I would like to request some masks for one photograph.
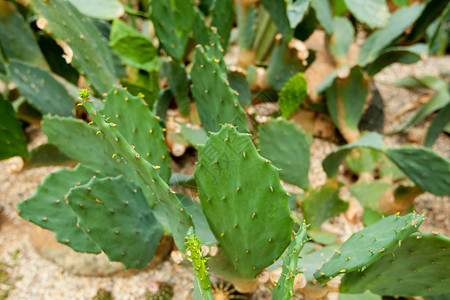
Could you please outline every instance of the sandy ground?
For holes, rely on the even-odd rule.
[[[1,161],[0,166],[0,203],[1,219],[0,228],[0,266],[8,272],[9,279],[0,282],[0,291],[11,288],[6,299],[91,299],[100,288],[111,291],[115,299],[144,299],[143,295],[151,283],[160,282],[168,282],[174,286],[174,299],[190,299],[193,277],[190,268],[167,261],[152,270],[144,271],[132,276],[94,277],[75,276],[37,254],[29,240],[30,225],[16,215],[15,207],[18,202],[31,195],[36,187],[47,174],[59,169],[55,167],[38,168],[10,174],[9,170],[15,161]],[[438,58],[431,58],[412,65],[393,65],[376,76],[377,86],[383,98],[386,108],[386,131],[392,130],[411,116],[413,112],[406,113],[397,120],[391,120],[396,111],[408,103],[416,101],[427,92],[423,90],[411,91],[382,83],[386,81],[392,81],[410,75],[439,75],[439,71],[450,70],[450,56]],[[426,232],[434,230],[450,236],[449,229],[450,199],[446,197],[436,197],[427,193],[416,198],[415,205],[417,212],[427,212],[427,218],[420,230]],[[312,186],[317,187],[325,182],[326,176],[322,169],[321,162],[336,145],[315,138],[311,146],[311,167],[310,178]],[[419,142],[430,122],[429,118],[413,130],[416,137],[409,134],[387,138],[387,143],[392,145]],[[450,156],[450,138],[442,134],[432,148],[445,157]],[[331,221],[334,225],[339,225],[343,235],[348,237],[351,233],[359,229],[360,225],[350,225],[342,215]],[[46,138],[38,134],[31,147],[43,142]],[[260,294],[267,293],[267,289],[262,289]]]

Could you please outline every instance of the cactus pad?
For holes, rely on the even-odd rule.
[[[75,187],[69,194],[68,201],[70,206],[77,216],[79,226],[99,247],[107,255],[110,260],[122,262],[126,269],[133,268],[144,268],[152,258],[163,232],[163,228],[156,219],[147,203],[145,198],[140,189],[120,176],[115,178],[93,178],[88,183]]]
[[[169,152],[164,140],[164,134],[158,120],[153,114],[145,101],[140,97],[133,96],[127,91],[121,88],[115,88],[108,93],[104,108],[100,112],[107,119],[110,124],[115,124],[118,131],[124,136],[127,141],[135,150],[142,157],[150,163],[160,167],[155,171],[167,182],[170,177],[170,165]]]
[[[384,146],[383,140],[383,136],[375,132],[371,132],[363,136],[355,142],[340,147],[331,152],[325,159],[322,163],[324,171],[327,173],[328,177],[333,177],[337,175],[339,166],[342,162],[347,156],[353,148],[360,147],[367,147],[372,148],[377,150],[381,150]]]
[[[44,68],[48,68],[47,64],[31,29],[20,13],[16,10],[13,3],[9,3],[6,1],[2,1],[0,5],[0,44],[5,56],[9,59],[17,59]]]
[[[48,22],[44,30],[56,39],[62,40],[69,45],[73,52],[73,58],[72,62],[80,71],[84,72],[92,85],[100,93],[107,92],[117,81],[111,51],[108,47],[107,43],[90,19],[79,12],[71,3],[66,0],[33,0],[32,2],[35,7],[39,17],[45,18]]]
[[[76,251],[81,252],[96,253],[100,253],[100,249],[86,234],[81,228],[77,227],[77,217],[66,201],[68,196],[69,190],[78,185],[87,183],[97,173],[92,169],[79,165],[73,169],[62,169],[47,176],[44,180],[37,188],[35,193],[29,198],[21,202],[17,206],[19,216],[43,228],[53,231],[58,242],[69,246]]]
[[[185,52],[186,46],[191,32],[193,28],[195,14],[194,7],[191,0],[176,0],[172,1],[160,0],[155,0],[151,2],[152,19],[155,29],[157,35],[167,53],[177,60],[181,60]]]
[[[284,86],[279,95],[278,103],[282,113],[282,116],[286,118],[293,114],[304,101],[307,94],[307,84],[306,79],[303,73],[299,72],[290,79]]]
[[[310,153],[309,148],[309,140],[301,128],[297,126],[291,121],[270,119],[268,123],[259,127],[259,138],[258,145],[261,150],[261,154],[272,161],[274,165],[280,168],[280,178],[289,183],[297,185],[305,190],[309,188],[309,182],[308,177]]]
[[[8,73],[17,86],[21,94],[35,107],[44,114],[50,113],[65,116],[73,115],[74,111],[73,101],[64,87],[51,75],[50,71],[38,67],[22,61],[11,59],[9,64],[7,65]]]
[[[315,278],[323,282],[333,277],[343,273],[351,272],[356,270],[363,271],[385,254],[390,248],[403,241],[410,235],[417,231],[423,220],[423,215],[416,215],[412,213],[404,216],[394,215],[384,218],[378,222],[360,231],[355,233],[345,242],[328,262],[324,264],[322,268],[314,273]]]
[[[342,278],[341,289],[342,292],[356,293],[361,292],[367,289],[377,294],[389,296],[423,296],[444,294],[450,292],[450,288],[448,274],[450,274],[450,238],[437,234],[416,234],[412,235],[402,242],[401,246],[394,250],[392,254],[387,253],[363,272],[354,272],[347,274]]]
[[[245,113],[238,100],[235,91],[231,89],[220,64],[220,58],[210,58],[202,46],[197,46],[195,53],[195,60],[194,65],[191,71],[192,85],[191,89],[194,96],[200,119],[206,131],[217,132],[220,128],[220,124],[228,123],[237,126],[241,132],[247,131],[247,126]]]
[[[3,99],[0,93],[0,160],[8,158],[13,156],[17,156],[28,157],[27,144],[22,128],[21,124],[19,120],[15,118],[15,113],[14,109],[9,101]]]
[[[302,207],[305,219],[311,225],[311,229],[319,229],[321,224],[328,219],[346,211],[349,205],[348,203],[339,198],[339,186],[332,182],[330,182],[318,189],[310,190],[307,195],[303,200]]]
[[[199,195],[204,213],[213,232],[226,255],[233,264],[236,270],[245,278],[253,278],[266,267],[274,262],[286,248],[290,241],[292,222],[288,205],[288,195],[280,184],[277,170],[270,162],[259,155],[250,138],[247,134],[239,133],[232,125],[224,125],[218,133],[213,133],[204,146],[199,146],[199,161],[196,167],[195,176],[199,189]]]
[[[425,190],[439,196],[446,195],[450,195],[450,161],[447,159],[440,156],[428,148],[419,148],[408,146],[404,146],[399,148],[392,148],[390,147],[385,150],[385,155],[395,163],[412,181]]]
[[[175,97],[178,108],[182,115],[188,116],[190,111],[189,86],[187,75],[185,69],[185,64],[171,60],[163,60],[161,67],[163,73],[167,78],[168,83],[171,90]]]

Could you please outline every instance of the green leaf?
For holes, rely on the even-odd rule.
[[[348,210],[348,203],[339,198],[339,193],[340,187],[329,183],[317,189],[310,190],[308,195],[303,199],[302,206],[304,216],[306,220],[311,227],[311,229],[319,229],[321,224],[328,219]]]
[[[0,93],[0,160],[15,156],[28,157],[27,144],[22,128],[20,121],[15,117],[15,112],[12,105],[9,101],[3,99],[2,95]]]
[[[389,46],[413,23],[417,20],[425,8],[425,4],[419,4],[415,3],[410,6],[402,8],[393,13],[388,23],[387,27],[383,28],[370,35],[362,47],[358,59],[359,64],[363,67],[376,60],[382,51]]]
[[[122,16],[125,12],[123,5],[117,0],[69,0],[81,13],[89,17],[99,19],[110,20],[118,18]]]
[[[386,3],[386,0],[345,0],[346,5],[350,11],[359,21],[368,25],[371,29],[387,27],[386,26],[390,17],[389,10]]]
[[[283,117],[286,118],[293,114],[304,101],[306,97],[307,93],[307,84],[306,79],[303,73],[300,72],[295,75],[289,79],[289,80],[284,86],[279,95],[278,103],[280,107]]]

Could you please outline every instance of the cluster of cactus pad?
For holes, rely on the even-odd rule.
[[[78,252],[106,254],[110,260],[123,263],[125,268],[142,269],[151,261],[162,236],[172,236],[176,246],[192,262],[195,276],[194,299],[213,299],[210,274],[215,274],[234,284],[239,291],[251,291],[258,282],[257,277],[268,269],[281,268],[281,276],[273,283],[273,299],[291,299],[298,290],[293,281],[303,275],[310,288],[320,289],[335,277],[341,277],[340,295],[368,293],[390,296],[434,296],[449,293],[450,239],[440,234],[420,233],[419,228],[425,217],[411,212],[414,198],[425,191],[440,196],[450,196],[450,161],[427,148],[411,146],[393,147],[385,145],[381,133],[376,99],[371,77],[393,62],[413,63],[429,49],[437,53],[443,48],[439,41],[450,7],[447,0],[436,0],[399,6],[391,15],[385,1],[372,1],[373,11],[366,8],[366,1],[291,0],[238,0],[171,0],[135,1],[137,9],[101,0],[110,13],[90,9],[68,0],[33,0],[27,5],[0,0],[0,81],[13,81],[22,98],[10,103],[15,94],[0,93],[0,160],[20,155],[29,167],[50,164],[77,163],[75,168],[63,168],[47,176],[32,195],[17,205],[19,216],[43,228],[54,231],[56,240]],[[310,179],[310,146],[314,133],[294,120],[296,112],[306,109],[328,113],[341,135],[349,143],[332,150],[321,163],[328,179],[322,186],[314,186]],[[341,198],[343,184],[337,180],[342,162],[360,179],[348,189],[364,209],[362,220],[367,227],[355,233],[339,247],[324,229],[323,223],[347,210],[352,204]],[[448,125],[449,83],[433,78],[408,78],[395,84],[406,86],[422,86],[437,91],[432,99],[394,133],[400,133],[419,122],[430,113],[441,110],[434,119],[425,142],[429,147]],[[315,52],[307,49],[303,42],[320,26],[323,31],[326,49],[334,67],[315,88],[308,86],[306,72],[314,66]],[[194,174],[172,174],[171,156],[173,140],[194,148],[198,155]],[[41,125],[49,143],[29,151],[20,121]],[[280,110],[261,120],[251,114],[254,102],[264,96],[277,98]],[[355,62],[349,58],[355,35],[355,28],[371,28]],[[239,56],[235,69],[226,64],[225,55],[230,46],[238,45]],[[176,105],[180,118],[198,126],[180,124],[181,130],[175,130],[168,111]],[[146,299],[170,299],[174,291],[168,288],[157,294],[145,294]],[[196,199],[177,193],[183,181],[188,183]],[[214,245],[219,249],[217,254],[208,256],[203,249]],[[296,186],[297,194],[289,194],[284,183]],[[79,77],[90,88],[78,90]],[[388,208],[380,199],[389,197],[393,201]],[[129,14],[119,20],[125,10]],[[36,20],[33,27],[26,22]]]

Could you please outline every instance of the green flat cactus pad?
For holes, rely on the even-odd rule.
[[[209,56],[203,47],[199,46],[195,52],[195,60],[194,65],[191,71],[192,84],[191,89],[194,96],[200,119],[206,131],[217,132],[220,128],[220,124],[228,123],[237,126],[240,132],[244,132],[248,130],[245,113],[238,100],[235,91],[231,89],[220,64],[220,59],[207,57]]]
[[[342,279],[340,288],[341,292],[350,293],[356,293],[361,292],[367,289],[377,294],[389,296],[419,296],[438,295],[450,292],[449,276],[450,272],[450,238],[437,234],[426,233],[422,234],[417,233],[412,235],[402,242],[401,246],[394,250],[393,255],[387,253],[363,272],[354,272],[346,274]]]
[[[450,161],[447,159],[440,156],[428,148],[419,148],[408,146],[404,146],[399,148],[394,148],[388,147],[385,151],[385,155],[395,163],[412,181],[425,190],[439,196],[446,195],[450,195]]]
[[[233,264],[235,268],[243,277],[252,279],[266,267],[273,263],[284,251],[291,240],[292,222],[288,205],[288,195],[280,184],[278,172],[271,162],[260,156],[248,135],[239,132],[232,125],[224,125],[218,133],[213,133],[204,146],[199,146],[199,161],[196,167],[195,175],[202,207],[211,229],[226,255]]]
[[[281,0],[261,0],[262,3],[265,9],[270,15],[271,18],[277,27],[280,32],[282,33],[285,38],[289,40],[293,35],[293,31],[291,28],[287,13],[285,1]]]
[[[28,157],[27,144],[26,139],[22,129],[21,122],[15,117],[15,113],[14,109],[9,101],[3,99],[2,95],[0,93],[0,160],[15,156]]]
[[[57,146],[59,150],[69,157],[109,176],[113,176],[124,175],[129,181],[134,182],[141,186],[147,198],[151,204],[156,201],[147,185],[143,183],[142,179],[136,174],[131,166],[124,162],[124,159],[118,155],[113,156],[116,152],[102,134],[98,133],[98,128],[89,125],[85,122],[81,120],[73,118],[64,118],[53,116],[45,116],[43,123],[43,132],[47,135],[49,143]]]
[[[38,16],[46,19],[48,23],[44,30],[56,39],[62,40],[69,45],[73,52],[73,65],[77,67],[79,71],[83,72],[96,90],[100,93],[108,92],[117,81],[111,50],[109,48],[106,41],[89,18],[83,15],[67,0],[50,0],[46,1],[40,0],[33,0],[32,3],[38,14]]]
[[[162,61],[161,68],[162,73],[167,77],[168,85],[175,97],[178,108],[182,115],[189,116],[190,111],[189,85],[184,63],[174,61],[166,59]]]
[[[329,154],[322,163],[324,171],[327,173],[328,177],[334,177],[337,175],[339,166],[342,162],[347,156],[353,148],[362,147],[366,147],[371,148],[377,150],[381,150],[384,146],[383,140],[383,136],[375,132],[371,132],[361,137],[360,139],[353,143],[342,146],[336,149]]]
[[[368,80],[361,67],[355,66],[350,70],[350,74],[345,78],[341,78],[337,77],[332,84],[326,91],[327,106],[331,116],[335,124],[339,129],[343,136],[348,140],[356,134],[358,134],[358,124],[361,119],[369,90],[368,85]]]
[[[214,0],[212,6],[210,10],[211,22],[211,26],[216,27],[217,29],[221,44],[224,49],[226,49],[228,45],[228,41],[230,37],[231,30],[233,27],[235,21],[234,6],[234,0]]]
[[[308,195],[303,199],[302,204],[303,213],[306,220],[311,226],[311,229],[319,229],[321,224],[328,219],[346,211],[349,205],[348,203],[339,198],[339,194],[340,186],[330,182],[318,189],[310,190]]]
[[[172,1],[160,0],[151,1],[152,20],[155,30],[157,36],[167,53],[177,60],[181,60],[185,52],[186,47],[190,34],[193,29],[195,13],[192,0],[174,0]]]
[[[89,182],[93,176],[100,176],[94,170],[82,165],[78,165],[75,169],[62,169],[48,175],[38,187],[33,195],[17,205],[19,216],[43,228],[53,231],[58,242],[69,246],[74,250],[79,252],[100,253],[100,249],[77,224],[77,216],[67,203],[67,195],[73,187]]]
[[[280,174],[280,178],[287,182],[298,186],[305,190],[309,189],[309,182],[308,178],[310,154],[309,145],[309,139],[300,127],[296,126],[293,122],[286,120],[282,120],[270,119],[268,123],[259,127],[258,135],[259,137],[258,146],[261,150],[261,155],[271,160],[273,164],[281,169]]]
[[[164,139],[164,134],[158,120],[153,114],[145,101],[141,97],[133,96],[127,91],[122,88],[115,88],[108,93],[104,108],[100,112],[108,120],[107,122],[114,125],[117,129],[125,138],[132,148],[151,164],[159,167],[156,171],[164,181],[168,181],[170,177],[170,161],[169,152]]]
[[[404,216],[394,215],[384,218],[378,222],[360,231],[355,233],[339,248],[331,259],[321,267],[322,268],[314,273],[314,277],[323,283],[331,278],[343,273],[346,273],[358,270],[363,271],[376,261],[398,243],[404,241],[408,236],[417,231],[423,220],[423,215],[416,215],[412,213]]]
[[[114,178],[93,178],[88,183],[75,187],[69,194],[68,201],[70,206],[76,214],[80,228],[84,230],[91,240],[95,242],[110,260],[122,262],[126,269],[133,268],[139,269],[145,267],[152,258],[164,230],[153,214],[144,196],[138,187],[128,182],[121,176]]]
[[[0,44],[6,58],[20,60],[44,68],[48,68],[48,64],[47,64],[31,29],[28,23],[24,20],[22,16],[16,9],[13,3],[9,3],[3,0],[0,6]]]
[[[69,95],[66,89],[55,78],[54,79],[49,71],[19,60],[11,59],[7,67],[8,73],[12,80],[16,85],[21,94],[36,108],[44,114],[54,114],[64,116],[69,116],[74,114],[74,107],[72,98]]]
[[[312,253],[304,254],[302,252],[302,260],[298,260],[298,265],[309,283],[314,280],[313,274],[324,264],[332,257],[335,252],[336,246],[326,246]]]
[[[376,167],[378,162],[382,156],[380,152],[374,149],[368,148],[358,148],[356,149],[352,149],[350,155],[347,156],[345,161],[347,165],[351,170],[354,173],[358,175],[364,172],[372,174],[372,173]]]

